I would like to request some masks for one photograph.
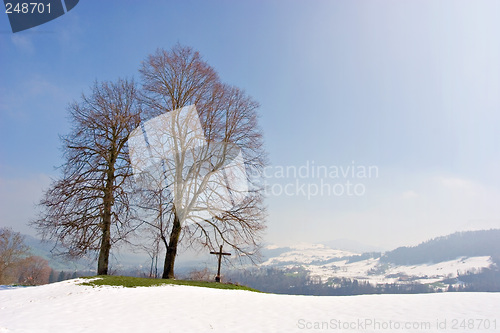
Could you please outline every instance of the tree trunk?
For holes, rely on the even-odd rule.
[[[103,229],[102,238],[99,255],[98,261],[98,265],[97,274],[100,275],[108,275],[108,263],[111,244],[110,239],[110,221],[106,223],[103,220]]]
[[[181,225],[178,217],[176,213],[174,213],[174,220],[171,235],[170,233],[170,238],[166,253],[163,273],[162,278],[167,279],[174,279],[174,265],[176,256],[177,248],[178,243],[181,231]]]
[[[110,233],[111,220],[112,216],[113,196],[114,170],[114,159],[112,153],[111,158],[111,163],[108,173],[106,182],[106,186],[103,205],[102,233],[101,243],[98,261],[97,275],[108,275],[108,264],[111,245]]]

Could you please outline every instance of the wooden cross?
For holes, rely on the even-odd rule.
[[[215,281],[218,282],[220,282],[221,278],[220,278],[221,260],[223,255],[231,255],[230,253],[226,253],[222,252],[223,245],[220,245],[220,251],[218,252],[211,251],[210,254],[214,254],[218,255],[218,267],[217,276],[215,277]]]

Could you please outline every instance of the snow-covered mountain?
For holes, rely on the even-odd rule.
[[[269,245],[265,246],[263,252],[268,259],[261,264],[263,266],[281,266],[298,265],[313,264],[318,262],[322,262],[334,259],[350,257],[359,254],[354,252],[334,249],[322,244],[311,244],[304,243],[288,247],[280,247],[273,245]],[[270,250],[274,251],[275,255],[274,256],[270,255]]]
[[[435,263],[429,262],[420,264],[402,265],[384,261],[381,253],[358,253],[333,249],[325,245],[319,244],[301,244],[294,247],[280,247],[269,245],[264,249],[263,253],[271,253],[269,249],[278,255],[270,256],[259,266],[264,267],[288,268],[301,267],[307,270],[312,277],[321,278],[322,282],[332,278],[348,278],[368,282],[375,285],[389,283],[412,283],[431,284],[462,275],[468,272],[477,272],[484,268],[490,267],[494,264],[489,256],[458,257],[454,259]]]

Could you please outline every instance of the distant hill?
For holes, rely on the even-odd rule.
[[[387,252],[381,257],[380,261],[400,265],[412,265],[430,263],[436,263],[453,260],[459,257],[469,257],[490,256],[496,263],[500,257],[500,229],[491,229],[487,230],[459,232],[446,236],[435,238],[413,247],[400,247],[394,250]]]
[[[381,247],[363,243],[358,241],[349,239],[341,238],[342,239],[337,239],[325,242],[322,242],[322,244],[329,247],[333,249],[342,250],[358,253],[371,252],[382,252],[388,250]]]
[[[477,291],[500,292],[500,229],[460,232],[441,237],[435,238],[412,247],[402,247],[386,252],[359,252],[340,250],[321,244],[299,244],[289,247],[267,246],[263,252],[267,259],[257,267],[244,270],[235,270],[226,273],[228,279],[263,291],[290,294],[321,295],[346,295],[388,293],[414,293],[456,291]]]
[[[68,260],[60,256],[53,255],[53,250],[55,247],[55,243],[50,241],[42,241],[32,236],[23,234],[24,239],[24,243],[30,248],[30,253],[34,255],[39,256],[49,261],[49,266],[55,270],[59,271],[62,270],[76,271],[79,270],[87,270],[92,269],[94,265],[88,260],[83,259],[73,260]]]

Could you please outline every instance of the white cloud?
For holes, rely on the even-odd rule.
[[[12,34],[11,39],[12,43],[19,49],[28,53],[34,53],[35,49],[34,45],[31,39],[26,35]]]
[[[407,190],[402,193],[402,197],[405,198],[413,198],[418,197],[418,196],[417,192],[416,192],[412,190]]]
[[[443,186],[452,190],[457,189],[463,190],[472,189],[476,186],[475,185],[472,181],[464,179],[453,177],[436,177],[437,181]]]
[[[411,243],[418,243],[426,239],[459,231],[490,228],[500,228],[500,190],[465,178],[442,176],[414,176],[408,175],[407,182],[414,190],[390,193],[381,189],[381,196],[376,207],[368,211],[360,213],[354,212],[346,215],[351,223],[358,224],[368,220],[363,227],[368,231],[363,237],[379,239],[383,244],[404,245]]]
[[[388,249],[404,245],[414,245],[431,238],[459,231],[495,228],[500,228],[500,189],[466,178],[441,174],[397,174],[393,171],[388,178],[382,178],[372,184],[367,185],[366,196],[357,198],[339,197],[316,197],[312,200],[308,201],[300,197],[276,197],[269,201],[270,214],[268,228],[269,241],[275,242],[286,237],[289,245],[297,241],[318,242],[339,238],[347,238]]]

